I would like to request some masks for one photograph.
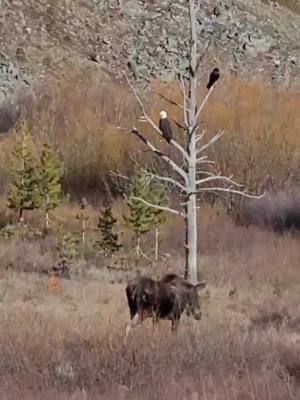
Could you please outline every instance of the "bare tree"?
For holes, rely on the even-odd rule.
[[[134,126],[128,131],[144,143],[152,152],[163,160],[169,166],[173,173],[167,176],[160,175],[147,172],[151,178],[162,181],[174,186],[184,197],[184,202],[180,204],[181,210],[151,204],[142,198],[135,198],[148,205],[156,207],[184,217],[186,230],[186,241],[185,245],[186,255],[185,275],[193,284],[197,284],[197,207],[197,194],[206,193],[229,193],[254,198],[263,197],[249,194],[242,186],[229,177],[223,175],[210,168],[215,163],[204,154],[213,144],[221,138],[224,132],[218,132],[205,143],[204,131],[200,131],[200,117],[209,98],[214,90],[216,84],[211,86],[203,100],[198,104],[197,94],[198,80],[198,71],[202,55],[198,55],[197,42],[197,22],[196,15],[200,0],[188,0],[188,5],[190,28],[190,51],[188,76],[184,79],[182,75],[177,76],[178,82],[182,96],[182,104],[169,100],[183,111],[183,124],[177,123],[185,132],[185,147],[172,138],[170,144],[182,155],[183,161],[182,166],[158,149],[140,130]],[[156,133],[162,137],[162,133],[158,126],[147,113],[143,104],[136,90],[128,80],[130,86],[143,114],[142,119],[150,125]]]

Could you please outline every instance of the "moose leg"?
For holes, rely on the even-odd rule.
[[[153,312],[152,319],[154,330],[154,332],[157,332],[158,330],[159,324],[159,320],[160,320],[158,312]]]
[[[158,310],[153,309],[152,312],[152,319],[153,325],[157,325],[159,322],[159,315]]]
[[[134,317],[129,322],[126,327],[125,336],[125,344],[126,346],[128,336],[130,331],[134,328],[141,324],[143,320],[142,315],[141,317],[140,313],[136,313]]]
[[[173,333],[177,332],[179,324],[179,318],[173,318],[172,321],[172,329],[171,327]]]

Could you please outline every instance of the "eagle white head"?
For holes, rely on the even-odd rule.
[[[167,113],[165,111],[161,111],[160,114],[160,118],[162,119],[167,118]]]

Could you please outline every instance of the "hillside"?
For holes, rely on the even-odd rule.
[[[40,79],[44,80],[50,77],[60,77],[79,66],[89,69],[95,69],[108,78],[120,78],[123,72],[130,72],[136,79],[169,78],[174,76],[174,72],[186,69],[188,63],[187,56],[187,14],[184,0],[152,0],[1,0],[0,5],[0,101],[21,85],[29,87]],[[264,80],[269,83],[279,81],[289,86],[299,84],[300,60],[299,44],[300,40],[300,0],[282,0],[274,2],[270,0],[228,0],[220,1],[202,0],[198,17],[202,51],[206,52],[202,70],[205,75],[212,65],[219,64],[223,73]]]

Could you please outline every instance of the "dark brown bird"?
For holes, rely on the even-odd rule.
[[[163,136],[169,144],[172,138],[172,131],[170,123],[167,117],[167,113],[165,111],[161,111],[160,113],[159,128],[161,131],[163,135]]]
[[[220,76],[219,70],[218,68],[214,68],[210,75],[209,81],[207,85],[207,89],[209,90],[215,83],[219,78]]]

